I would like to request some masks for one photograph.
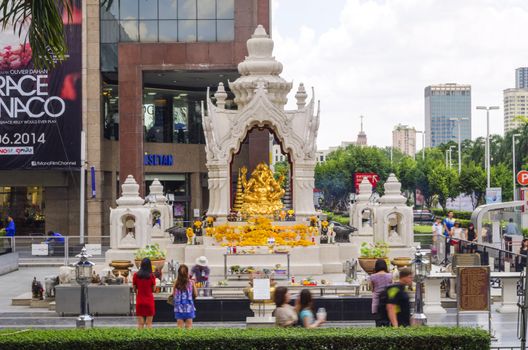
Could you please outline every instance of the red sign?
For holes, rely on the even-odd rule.
[[[528,185],[528,171],[524,170],[522,170],[517,173],[517,180],[519,184],[524,186]]]
[[[355,186],[356,192],[359,190],[359,186],[363,179],[364,178],[366,177],[374,188],[377,184],[379,180],[379,175],[375,173],[355,173]]]

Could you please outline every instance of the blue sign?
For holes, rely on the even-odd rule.
[[[147,166],[172,166],[173,164],[173,156],[171,155],[149,154],[145,154],[144,157],[144,165]]]

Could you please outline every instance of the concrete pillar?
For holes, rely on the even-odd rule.
[[[190,174],[190,183],[191,205],[191,216],[194,217],[194,209],[199,209],[200,215],[202,214],[205,209],[202,202],[201,183],[201,177],[199,172],[195,172]]]
[[[87,158],[86,195],[85,236],[100,236],[104,233],[103,224],[104,207],[103,197],[103,182],[102,161],[103,153],[102,148],[102,130],[101,105],[100,42],[100,27],[99,22],[100,4],[98,0],[83,1],[83,29],[82,33],[83,39],[82,79],[83,99],[82,111],[83,119],[83,128],[86,132]],[[96,167],[95,179],[96,198],[91,198],[91,190],[92,186],[90,172],[90,166]],[[79,235],[79,229],[77,228],[75,235]]]
[[[502,313],[517,313],[518,311],[517,303],[518,299],[517,294],[517,286],[518,278],[503,278],[502,281],[503,288],[502,289],[502,301],[501,305],[497,308],[497,312]]]
[[[441,278],[427,278],[424,283],[425,287],[424,300],[424,305],[423,310],[426,315],[435,314],[445,314],[446,310],[441,306]]]

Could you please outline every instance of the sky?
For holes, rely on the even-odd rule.
[[[486,135],[485,111],[475,111],[477,105],[500,106],[501,110],[490,113],[490,133],[503,134],[503,90],[515,87],[515,68],[528,66],[528,0],[325,0],[272,0],[272,34],[275,44],[274,55],[284,66],[281,76],[294,84],[287,108],[295,108],[294,94],[299,83],[315,88],[316,99],[321,100],[321,119],[317,142],[319,150],[338,145],[343,141],[355,141],[360,128],[360,115],[365,115],[364,126],[369,145],[392,146],[392,128],[399,123],[410,125],[421,131],[424,127],[424,88],[430,84],[447,83],[472,84],[472,138]],[[416,147],[421,148],[420,135]]]

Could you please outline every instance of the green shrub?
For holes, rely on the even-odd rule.
[[[448,210],[447,210],[445,214],[444,211],[440,208],[434,208],[430,211],[436,216],[445,217],[448,211],[453,211],[454,217],[456,219],[466,220],[470,220],[472,212],[468,211]]]
[[[284,349],[293,350],[307,349],[312,350],[328,349],[339,350],[376,350],[380,349],[393,350],[405,349],[410,350],[426,349],[431,350],[483,350],[490,349],[490,337],[484,330],[471,328],[426,327],[394,329],[393,328],[345,328],[335,329],[327,328],[311,330],[297,328],[293,329],[202,329],[182,330],[171,328],[146,330],[99,328],[88,330],[69,329],[65,330],[39,330],[13,331],[5,330],[0,332],[0,350],[35,350],[39,349],[54,350],[74,349],[93,350],[105,349],[120,350],[176,350],[180,349],[191,350],[240,350],[253,349],[280,350]]]
[[[415,234],[431,234],[432,236],[432,225],[419,225],[415,224],[413,227],[413,230]]]
[[[324,211],[323,213],[327,215],[328,222],[329,221],[335,221],[341,224],[346,225],[350,225],[350,217],[337,214],[330,212]]]

